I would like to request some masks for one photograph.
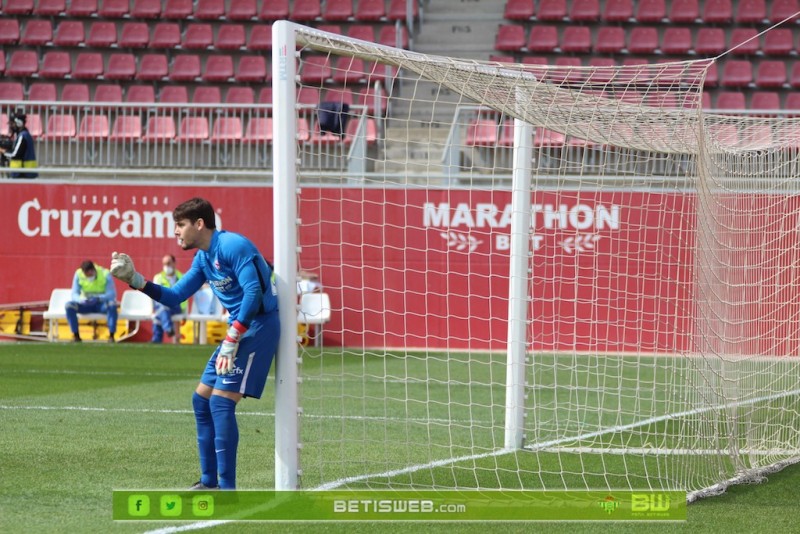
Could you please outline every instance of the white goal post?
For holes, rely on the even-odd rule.
[[[296,282],[301,271],[317,273],[331,303],[331,320],[306,332],[317,343],[299,344],[293,335],[283,335],[276,363],[276,488],[686,489],[690,499],[723,491],[730,483],[757,480],[765,473],[800,460],[800,302],[796,287],[800,217],[800,119],[795,117],[733,116],[702,110],[703,85],[711,60],[610,67],[565,67],[501,63],[434,56],[380,45],[281,21],[273,25],[273,138],[275,263],[284,333],[293,333],[298,321]]]

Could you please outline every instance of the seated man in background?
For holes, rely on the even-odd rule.
[[[153,333],[151,343],[163,343],[164,332],[177,343],[179,339],[176,335],[175,326],[172,317],[178,315],[185,313],[187,308],[187,302],[185,301],[179,305],[171,307],[165,305],[154,301]],[[175,268],[176,259],[173,255],[167,254],[162,259],[163,270],[152,277],[155,284],[170,288],[182,278],[183,274]]]
[[[73,336],[73,342],[82,342],[79,331],[78,314],[101,313],[106,313],[107,317],[109,333],[109,342],[113,343],[116,331],[118,312],[116,298],[116,290],[114,282],[109,270],[102,267],[98,267],[90,260],[85,260],[74,274],[72,286],[72,300],[66,304],[65,309],[68,323]]]

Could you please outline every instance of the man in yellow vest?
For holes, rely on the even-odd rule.
[[[163,339],[164,333],[178,341],[173,323],[172,316],[181,314],[186,312],[187,306],[186,300],[177,306],[169,307],[156,301],[155,304],[153,322],[153,334],[151,343],[162,343]],[[163,270],[153,277],[153,282],[164,287],[171,288],[182,278],[183,274],[175,268],[176,259],[173,255],[169,254],[163,257],[162,262]]]
[[[109,333],[109,342],[113,343],[116,331],[118,311],[116,299],[116,290],[113,278],[107,269],[97,266],[90,260],[85,260],[74,274],[72,286],[72,300],[65,305],[67,320],[75,342],[81,342],[77,314],[106,313],[107,317]]]

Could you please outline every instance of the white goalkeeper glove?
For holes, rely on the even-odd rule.
[[[145,279],[140,273],[136,272],[132,259],[127,254],[114,252],[113,251],[110,271],[113,276],[123,282],[136,289],[142,289],[145,285]]]
[[[217,375],[225,375],[229,374],[233,371],[235,359],[238,348],[240,338],[248,329],[238,321],[234,321],[229,328],[225,338],[221,343],[221,347],[217,355],[216,364],[216,371]]]

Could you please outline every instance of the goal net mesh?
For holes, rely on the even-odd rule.
[[[685,489],[693,496],[722,491],[731,482],[758,480],[765,472],[796,460],[800,450],[799,393],[800,304],[797,297],[799,199],[797,195],[799,119],[715,114],[703,109],[703,85],[710,60],[611,67],[562,67],[489,62],[430,56],[297,26],[296,38],[298,266],[318,276],[330,301],[331,317],[321,325],[301,326],[300,435],[303,488]],[[514,118],[531,125],[530,156],[524,163],[531,208],[524,295],[510,293],[509,259],[514,161]],[[525,301],[524,438],[520,448],[505,446],[509,305],[515,298]]]

